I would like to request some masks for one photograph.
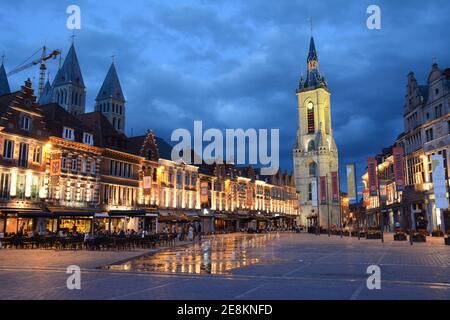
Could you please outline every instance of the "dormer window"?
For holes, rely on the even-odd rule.
[[[20,121],[20,126],[22,130],[30,131],[31,127],[31,119],[30,117],[26,115],[22,115]]]
[[[65,127],[63,129],[63,138],[68,140],[72,140],[73,141],[75,137],[74,133],[74,129],[73,128]]]
[[[84,144],[93,145],[93,135],[89,133],[85,132],[83,134],[83,142]]]

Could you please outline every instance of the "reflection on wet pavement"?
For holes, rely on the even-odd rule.
[[[144,256],[119,264],[104,267],[110,270],[136,271],[147,272],[187,273],[196,274],[229,274],[232,269],[243,267],[263,262],[271,262],[263,260],[260,255],[257,256],[248,249],[262,248],[266,246],[268,242],[279,238],[279,234],[233,234],[231,235],[224,235],[212,236],[200,242],[170,249],[166,249],[152,255]]]

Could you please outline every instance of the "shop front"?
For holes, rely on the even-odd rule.
[[[48,212],[36,211],[19,211],[17,212],[7,211],[1,213],[0,218],[0,234],[8,235],[11,234],[17,234],[30,235],[35,232],[42,235],[47,233],[54,232],[56,228],[55,218],[52,214]]]
[[[226,214],[225,213],[217,212],[218,213],[214,213],[214,232],[217,233],[223,233],[234,232],[235,230],[235,224],[232,218]]]
[[[53,214],[57,219],[57,232],[72,233],[90,233],[94,232],[94,220],[95,212],[73,211],[65,211],[63,212],[53,212]]]
[[[112,233],[118,233],[122,230],[125,232],[138,232],[145,231],[149,233],[157,233],[157,228],[158,212],[154,211],[140,210],[111,210],[109,213],[109,227],[106,229]]]

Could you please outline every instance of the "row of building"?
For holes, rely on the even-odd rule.
[[[86,232],[95,230],[118,231],[119,229],[158,232],[167,224],[199,222],[204,232],[233,231],[250,228],[281,227],[293,227],[299,214],[298,197],[293,177],[285,172],[270,176],[261,176],[256,169],[228,164],[218,164],[193,166],[180,161],[171,161],[171,146],[148,129],[146,135],[131,137],[125,136],[125,100],[114,63],[111,66],[96,99],[94,112],[85,113],[86,90],[73,43],[64,62],[51,85],[48,80],[39,99],[35,96],[31,81],[27,80],[19,91],[11,92],[3,64],[0,70],[0,233],[14,233],[22,231],[54,232],[62,229]]]
[[[367,171],[362,177],[364,188],[363,196],[369,225],[375,225],[380,223],[380,217],[384,217],[384,224],[392,229],[396,224],[405,229],[423,230],[428,233],[448,233],[450,229],[450,210],[436,208],[434,198],[431,155],[439,154],[443,156],[448,199],[449,176],[450,128],[450,68],[442,69],[434,62],[425,85],[419,84],[411,71],[408,75],[403,116],[404,120],[404,130],[397,138],[393,146],[386,148],[377,156],[378,164],[379,179],[383,182],[383,196],[381,210],[378,196],[369,196]],[[398,190],[394,176],[394,167],[393,150],[394,146],[402,147],[404,154],[405,186],[403,190]],[[379,215],[382,210],[383,215]]]

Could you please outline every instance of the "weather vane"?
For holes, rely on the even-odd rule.
[[[313,18],[311,17],[309,17],[308,20],[310,24],[310,31],[312,37],[313,34]]]

